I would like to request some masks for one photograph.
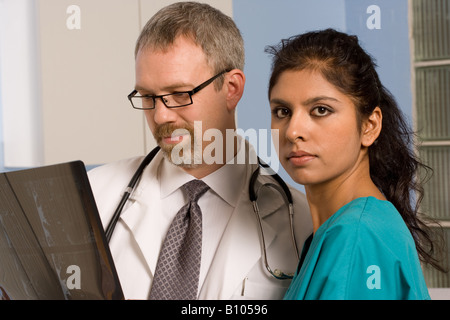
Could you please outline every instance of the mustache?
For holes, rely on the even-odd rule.
[[[159,142],[164,138],[166,137],[170,137],[175,130],[183,129],[188,131],[190,133],[191,137],[194,137],[194,130],[193,126],[188,125],[188,124],[180,126],[174,125],[175,124],[170,124],[166,123],[168,124],[163,124],[156,127],[155,130],[154,134],[153,134],[156,141]]]

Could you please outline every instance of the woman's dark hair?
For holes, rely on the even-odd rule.
[[[381,84],[372,57],[363,50],[359,44],[357,36],[351,36],[332,29],[306,33],[283,40],[279,45],[266,47],[266,52],[273,55],[272,73],[269,84],[269,100],[272,89],[283,72],[289,70],[302,70],[307,69],[317,71],[340,91],[352,99],[357,109],[358,123],[361,129],[362,120],[370,116],[377,106],[382,110],[382,129],[378,138],[369,148],[370,176],[375,184],[399,212],[413,236],[420,259],[441,271],[446,271],[440,265],[438,260],[435,256],[438,246],[433,239],[431,229],[427,224],[423,215],[418,212],[424,194],[423,181],[433,170],[419,161],[413,150],[413,134],[405,120],[403,115],[391,93]]]

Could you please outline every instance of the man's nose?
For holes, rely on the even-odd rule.
[[[159,125],[166,123],[173,122],[175,122],[177,113],[176,113],[175,109],[166,107],[162,100],[164,98],[160,98],[156,99],[155,103],[154,116],[153,114],[154,120],[154,122]]]

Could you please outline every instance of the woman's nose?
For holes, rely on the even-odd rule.
[[[308,123],[307,117],[301,113],[294,113],[291,117],[286,132],[286,137],[289,141],[293,143],[297,141],[299,139],[304,141],[306,137],[307,133],[307,129]]]

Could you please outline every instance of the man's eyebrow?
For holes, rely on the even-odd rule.
[[[181,83],[176,83],[166,87],[161,88],[161,91],[166,91],[168,92],[173,91],[178,89],[183,88],[183,91],[188,91],[190,90],[186,88],[194,88],[194,87],[192,84],[184,83],[179,82]],[[135,88],[136,91],[151,92],[152,92],[153,95],[153,90],[149,90],[149,89],[139,85],[136,85]]]
[[[134,89],[137,91],[148,91],[148,90],[141,86],[137,85],[135,85]]]

